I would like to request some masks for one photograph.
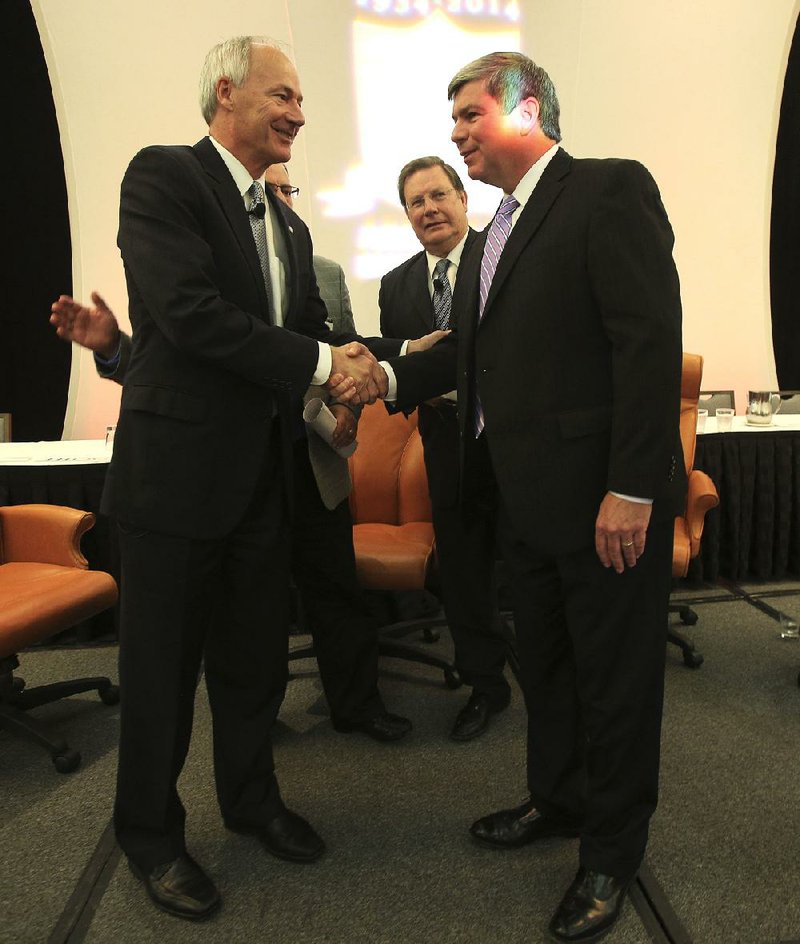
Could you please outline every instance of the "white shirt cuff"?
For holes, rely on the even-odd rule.
[[[332,353],[329,345],[322,342],[318,342],[319,348],[319,355],[316,369],[310,381],[311,385],[324,385],[330,377],[332,366]]]

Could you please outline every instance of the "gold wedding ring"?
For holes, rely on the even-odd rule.
[[[632,541],[622,544],[623,547],[629,547],[633,546],[634,542]]]

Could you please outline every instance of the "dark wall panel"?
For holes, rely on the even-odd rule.
[[[12,412],[15,441],[61,439],[66,408],[71,360],[71,347],[58,339],[48,321],[50,304],[60,293],[72,293],[71,245],[64,166],[51,86],[38,31],[29,0],[5,0],[0,6],[0,46],[8,80],[3,158],[6,169],[0,194],[0,296],[0,412]]]

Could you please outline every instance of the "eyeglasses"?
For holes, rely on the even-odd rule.
[[[268,183],[268,186],[270,186],[275,194],[281,193],[286,197],[295,197],[299,195],[300,191],[299,187],[293,187],[289,185],[280,185]]]
[[[407,211],[421,211],[425,206],[426,200],[430,199],[435,205],[442,204],[453,191],[454,193],[455,188],[450,188],[446,190],[435,190],[423,195],[419,195],[406,204]]]

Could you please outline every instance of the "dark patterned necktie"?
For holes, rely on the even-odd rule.
[[[439,330],[447,330],[449,325],[452,303],[452,295],[447,270],[451,262],[447,259],[440,259],[436,264],[433,275],[433,289],[432,301],[434,312],[434,327]]]
[[[478,321],[482,319],[491,284],[501,255],[511,231],[511,217],[520,204],[514,196],[509,195],[503,199],[489,228],[481,262],[479,293],[479,304]],[[475,407],[474,426],[476,439],[481,433],[485,425],[483,410],[476,386],[475,395]]]
[[[264,191],[260,181],[254,181],[247,192],[250,198],[248,209],[249,220],[259,258],[267,297],[270,321],[274,321],[274,310],[266,232],[265,217],[267,210]]]

